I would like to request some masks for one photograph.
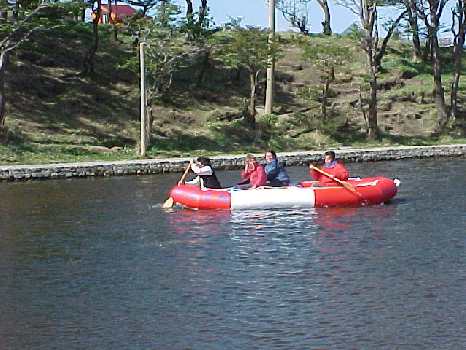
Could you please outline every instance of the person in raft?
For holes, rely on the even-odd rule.
[[[321,186],[331,186],[336,185],[336,181],[332,179],[336,178],[343,181],[345,181],[349,178],[349,173],[345,166],[340,162],[335,159],[335,152],[331,151],[324,152],[324,163],[322,167],[317,167],[310,163],[310,176],[315,180],[320,181],[317,183]],[[327,176],[314,169],[316,168],[320,169],[331,176]]]
[[[268,150],[265,154],[266,165],[264,169],[267,176],[267,184],[273,187],[289,186],[290,181],[289,177],[283,166],[279,164],[276,154],[273,150]]]
[[[201,188],[221,189],[220,183],[211,164],[210,158],[204,157],[198,157],[195,161],[191,159],[190,167],[193,172],[197,176],[192,180],[185,183],[192,184],[200,184]]]
[[[252,155],[248,154],[245,159],[245,169],[241,172],[241,176],[243,180],[237,184],[241,189],[253,189],[262,186],[266,185],[267,181],[267,176],[262,165],[257,162],[256,158]]]

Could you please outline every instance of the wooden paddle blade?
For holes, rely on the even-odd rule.
[[[167,209],[171,208],[173,207],[175,203],[172,197],[170,197],[162,204],[162,208]]]
[[[172,208],[175,204],[175,202],[172,197],[170,197],[162,204],[162,208],[167,209],[168,209]],[[189,163],[184,172],[182,176],[179,181],[178,186],[180,183],[184,183],[186,177],[188,173],[191,168],[191,163]]]

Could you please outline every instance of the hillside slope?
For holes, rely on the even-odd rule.
[[[36,36],[13,55],[7,73],[7,125],[9,129],[9,144],[0,145],[0,163],[26,163],[68,161],[95,159],[122,159],[135,157],[139,128],[139,88],[137,75],[121,67],[131,55],[137,55],[129,39],[120,34],[120,42],[112,41],[109,29],[103,27],[101,44],[96,59],[96,74],[91,77],[80,77],[81,62],[91,39],[90,28],[85,24],[76,24],[59,31]],[[314,149],[364,143],[365,123],[359,102],[362,82],[364,58],[356,42],[348,38],[315,38],[311,40],[329,40],[336,45],[346,45],[352,52],[347,61],[335,71],[336,78],[328,105],[329,115],[328,120],[322,121],[318,101],[303,97],[306,88],[320,86],[320,73],[312,63],[303,60],[301,49],[292,35],[285,35],[283,56],[277,64],[277,90],[274,116],[259,116],[258,130],[250,131],[241,119],[248,94],[248,78],[246,73],[227,70],[212,58],[202,81],[197,80],[199,66],[195,64],[176,74],[172,94],[160,104],[152,106],[152,144],[148,156],[233,152],[258,151],[270,146],[280,150]],[[394,42],[384,63],[384,72],[380,80],[379,123],[385,135],[381,143],[431,143],[429,136],[435,121],[436,115],[432,97],[432,83],[428,65],[409,61],[409,47],[398,42]],[[464,119],[460,119],[453,135],[441,141],[464,140]],[[263,104],[264,86],[263,80],[259,89],[259,106]],[[464,102],[466,83],[462,83],[460,107]],[[445,81],[451,78],[446,65]]]

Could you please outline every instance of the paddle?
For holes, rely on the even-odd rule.
[[[312,165],[310,167],[316,171],[330,178],[341,185],[346,189],[358,196],[359,198],[365,202],[365,201],[362,195],[356,190],[354,186],[331,175],[324,171],[319,168],[316,167]]]
[[[166,209],[171,208],[172,208],[175,203],[172,197],[170,197],[162,204],[162,208]],[[185,179],[191,167],[191,162],[186,168],[183,174],[178,182],[178,184],[184,182]]]

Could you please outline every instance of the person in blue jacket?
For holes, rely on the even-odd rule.
[[[266,165],[264,169],[266,173],[268,185],[275,187],[286,186],[290,185],[290,180],[288,175],[285,169],[279,163],[276,154],[273,150],[268,150],[265,154]]]

